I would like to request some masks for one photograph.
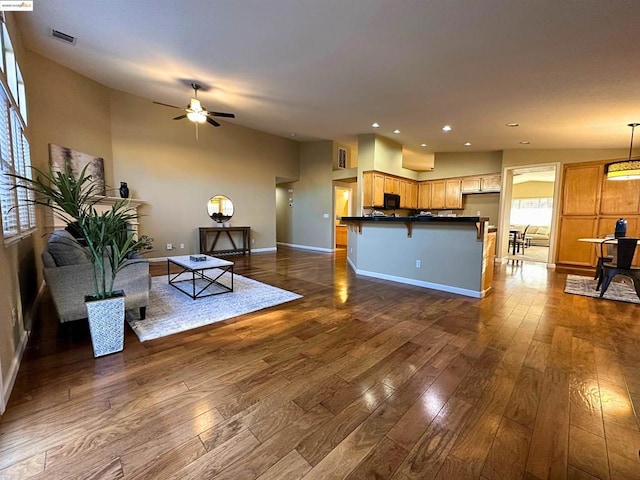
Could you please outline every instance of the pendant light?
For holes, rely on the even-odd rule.
[[[640,123],[632,123],[627,125],[632,127],[631,141],[628,160],[611,163],[605,166],[605,172],[608,180],[640,180],[640,160],[632,160],[632,156],[634,132],[636,126],[640,126]]]

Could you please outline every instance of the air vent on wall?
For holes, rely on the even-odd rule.
[[[62,41],[69,44],[75,45],[76,41],[75,37],[60,31],[53,29],[51,29],[51,35],[52,37]]]

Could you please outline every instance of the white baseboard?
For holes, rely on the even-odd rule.
[[[18,373],[20,364],[30,336],[31,331],[24,330],[8,372],[7,378],[2,380],[0,383],[3,387],[2,392],[2,397],[0,400],[0,415],[4,413]],[[47,284],[43,280],[40,285],[30,312],[31,318],[29,323],[32,325],[34,320],[33,315],[37,312]]]
[[[487,292],[476,291],[467,289],[418,280],[375,272],[355,269],[350,261],[349,262],[356,274],[364,276],[386,280],[435,290],[462,295],[475,298],[483,298]]]
[[[286,246],[286,247],[315,251],[325,253],[334,253],[334,249],[332,249],[310,246],[302,245],[286,243],[282,242],[277,242],[277,245]]]
[[[263,248],[251,249],[251,253],[260,253],[271,252],[275,252],[277,251],[277,247],[265,247],[267,248]]]
[[[7,378],[3,380],[3,384],[2,401],[0,405],[0,414],[3,414],[10,397],[18,372],[21,361],[29,338],[30,332],[28,331],[24,331],[13,358],[7,374]]]

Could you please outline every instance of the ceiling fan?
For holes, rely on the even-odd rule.
[[[180,120],[186,118],[195,123],[196,123],[196,139],[198,135],[197,127],[199,123],[204,123],[206,122],[218,128],[221,124],[211,117],[215,117],[235,118],[234,113],[229,113],[209,111],[203,106],[197,96],[197,91],[203,87],[196,83],[191,83],[191,86],[194,90],[194,95],[191,99],[189,104],[184,108],[159,102],[153,102],[153,103],[182,110],[186,113],[173,118],[173,120]]]

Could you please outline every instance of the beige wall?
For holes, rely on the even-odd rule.
[[[497,173],[502,171],[502,151],[489,151],[487,152],[452,152],[436,153],[435,158],[433,171],[420,173],[419,180],[427,180],[483,174]]]
[[[515,184],[513,185],[512,194],[512,199],[531,198],[542,198],[553,197],[554,193],[554,182],[546,182],[532,181],[530,182],[526,182]]]
[[[292,223],[293,229],[291,244],[296,245],[321,249],[333,249],[333,204],[332,163],[333,141],[319,141],[300,144],[300,180],[293,183],[294,197],[292,212],[293,219]],[[324,218],[324,214],[328,214],[328,218]]]
[[[206,210],[207,201],[215,194],[225,194],[234,203],[234,215],[230,223],[239,226],[251,226],[255,249],[274,248],[276,244],[276,177],[296,178],[298,174],[298,143],[290,140],[227,123],[218,128],[206,124],[199,127],[199,140],[195,139],[195,125],[187,120],[176,122],[171,120],[175,113],[171,109],[153,104],[148,100],[121,92],[111,91],[112,135],[114,166],[114,185],[126,180],[132,196],[148,203],[142,207],[141,232],[154,238],[154,257],[199,251],[198,227],[214,225]],[[165,249],[168,242],[175,245],[185,244],[185,251],[169,252]]]
[[[519,150],[503,150],[503,167],[511,167],[527,165],[550,163],[565,163],[586,162],[590,161],[628,158],[628,149],[595,149],[591,150],[583,149],[568,149],[536,150],[523,149]]]
[[[500,193],[484,193],[480,194],[467,194],[463,195],[463,211],[456,211],[456,214],[463,216],[476,216],[477,212],[480,211],[482,217],[489,217],[489,223],[492,225],[498,225],[499,221],[500,199]]]
[[[4,409],[4,405],[8,398],[12,384],[18,369],[21,352],[26,343],[27,337],[27,330],[31,323],[29,318],[38,287],[35,263],[35,251],[39,236],[37,232],[17,242],[9,245],[0,242],[0,414]],[[26,71],[26,54],[14,23],[14,18],[12,12],[5,12],[5,16],[17,59],[26,81],[28,82]],[[27,137],[31,138],[33,130],[33,126],[26,131]],[[29,99],[28,108],[29,118],[31,111],[31,99]],[[27,93],[31,93],[27,85]]]
[[[293,244],[293,205],[295,201],[295,192],[293,183],[285,183],[277,185],[276,190],[276,241],[289,244]]]

